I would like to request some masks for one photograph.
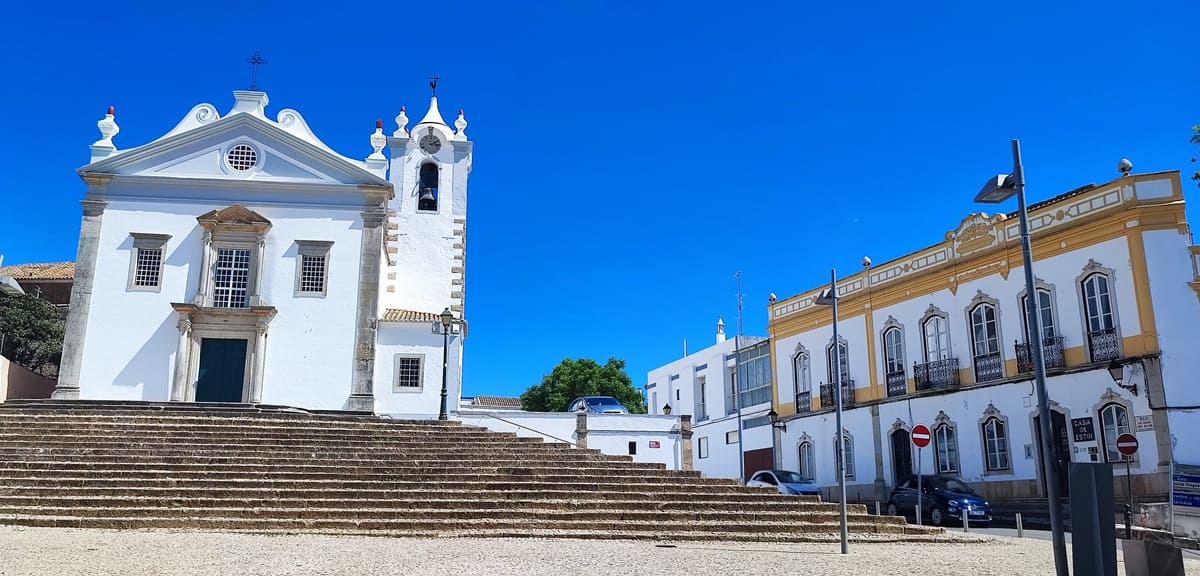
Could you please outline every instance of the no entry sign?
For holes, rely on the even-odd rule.
[[[919,448],[926,447],[930,442],[930,430],[925,425],[919,424],[912,428],[911,434],[911,438],[914,445]]]
[[[1134,455],[1138,449],[1138,439],[1132,434],[1124,433],[1119,435],[1116,441],[1117,450],[1123,455],[1128,456]]]

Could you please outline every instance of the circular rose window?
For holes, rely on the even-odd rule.
[[[252,147],[245,144],[239,144],[234,146],[227,152],[226,161],[230,168],[240,171],[246,171],[256,166],[258,159],[258,152]]]

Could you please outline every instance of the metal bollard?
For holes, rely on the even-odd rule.
[[[879,501],[875,501],[875,515],[880,517],[881,513],[881,505]]]
[[[1023,528],[1022,517],[1021,513],[1016,513],[1015,518],[1017,533],[1017,538],[1023,538]]]
[[[969,520],[969,514],[965,507],[960,509],[963,522],[963,532],[968,532]]]

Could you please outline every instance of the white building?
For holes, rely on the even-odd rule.
[[[353,160],[330,149],[310,129],[299,112],[287,108],[268,119],[266,93],[237,90],[233,107],[222,116],[212,104],[198,104],[159,139],[119,151],[112,140],[119,131],[112,109],[99,123],[102,138],[91,146],[92,162],[78,170],[87,187],[57,398],[244,402],[419,415],[437,414],[441,397],[443,337],[430,329],[438,314],[449,307],[461,319],[464,299],[466,192],[473,151],[461,110],[453,130],[442,119],[435,96],[425,117],[410,130],[402,107],[392,136],[384,135],[381,120],[364,138],[365,160]],[[449,345],[449,408],[459,406],[464,324],[457,324]]]
[[[933,430],[933,444],[923,452],[922,472],[958,474],[988,497],[997,499],[1045,496],[1045,483],[1038,449],[1037,412],[1022,306],[1026,295],[1017,217],[973,213],[944,235],[944,241],[838,280],[841,359],[846,396],[847,474],[851,499],[878,500],[916,467],[909,431],[919,422]],[[1142,496],[1166,496],[1168,462],[1200,463],[1200,445],[1188,437],[1200,427],[1199,349],[1196,327],[1200,322],[1200,247],[1192,245],[1178,171],[1125,176],[1099,186],[1088,185],[1030,207],[1038,311],[1043,325],[1053,436],[1057,444],[1059,477],[1066,495],[1069,462],[1119,461],[1114,439],[1121,433],[1135,433],[1141,445],[1133,466],[1135,491]],[[777,406],[788,427],[779,437],[782,464],[831,487],[836,484],[834,419],[830,384],[834,358],[830,308],[814,304],[819,287],[769,305]],[[1124,495],[1124,465],[1116,466],[1116,489]]]
[[[712,477],[746,478],[755,471],[772,467],[772,436],[766,414],[771,410],[772,391],[768,342],[764,337],[745,336],[726,339],[723,320],[718,319],[715,344],[649,371],[645,387],[649,415],[665,414],[668,405],[671,415],[690,415],[692,419],[692,451],[694,468]],[[738,374],[742,374],[742,385],[737,387]],[[739,388],[741,393],[735,397],[734,391]],[[737,369],[740,358],[742,370]]]

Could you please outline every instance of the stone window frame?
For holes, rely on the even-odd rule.
[[[1053,324],[1050,336],[1062,336],[1063,332],[1061,328],[1057,298],[1057,290],[1055,285],[1048,283],[1041,279],[1035,277],[1035,293],[1044,292],[1048,293],[1050,304],[1050,314]],[[1031,341],[1029,326],[1028,311],[1026,305],[1027,289],[1023,288],[1017,295],[1017,303],[1021,318],[1022,332],[1025,336],[1027,343]],[[1040,312],[1040,300],[1037,304],[1039,317],[1039,323],[1044,331],[1046,327],[1041,321]]]
[[[797,441],[797,471],[801,476],[815,480],[816,478],[816,460],[815,445],[812,439],[807,433],[803,433]],[[809,474],[805,475],[804,460],[805,449],[808,451],[810,467]]]
[[[1125,463],[1124,459],[1113,460],[1109,458],[1108,441],[1104,434],[1104,423],[1103,414],[1104,410],[1112,406],[1118,406],[1126,410],[1128,426],[1128,433],[1136,435],[1137,431],[1136,419],[1132,402],[1111,388],[1107,388],[1093,406],[1091,412],[1095,417],[1098,430],[1098,437],[1099,447],[1105,462],[1110,463]],[[1131,456],[1131,463],[1135,465],[1139,463],[1140,451]]]
[[[802,393],[812,391],[812,376],[811,355],[807,349],[802,343],[798,343],[791,358],[793,375],[793,399],[796,399]],[[802,357],[805,362],[803,380],[801,377],[801,372],[798,362]]]
[[[1008,417],[1000,412],[993,404],[989,403],[978,423],[982,450],[981,454],[983,461],[983,476],[1004,475],[1013,475],[1013,453],[1011,447],[1011,428]],[[1004,435],[1003,440],[1003,447],[1006,455],[1007,467],[992,469],[990,465],[986,425],[993,421],[998,422],[1003,428]]]
[[[944,411],[939,411],[934,420],[932,432],[935,464],[935,468],[939,474],[960,473],[961,469],[961,452],[959,448],[959,443],[957,426]],[[943,443],[939,436],[939,430],[948,430],[952,435],[952,442],[948,443],[953,453],[952,467],[947,469],[942,468],[941,456],[939,451]]]
[[[846,480],[855,480],[854,449],[854,439],[852,434],[847,430],[843,428],[842,434],[844,438],[845,448],[844,453],[843,470]],[[835,465],[836,464],[838,453],[837,448],[838,436],[835,432],[832,439],[832,445],[834,452]],[[837,479],[836,470],[833,478]]]
[[[927,363],[954,358],[951,328],[948,314],[935,305],[931,304],[922,316],[919,323],[922,346],[922,354],[923,363]],[[927,327],[930,321],[936,317],[940,319],[944,324],[945,328],[945,339],[946,347],[943,357],[939,358],[930,358],[930,352],[928,344],[928,340]]]
[[[397,353],[393,355],[393,362],[392,389],[393,393],[420,393],[424,391],[425,378],[426,372],[425,368],[426,360],[426,355],[423,353]],[[418,386],[413,387],[400,385],[400,359],[418,359]]]
[[[160,292],[164,281],[163,274],[165,269],[166,249],[172,235],[150,233],[130,232],[132,243],[130,262],[127,280],[127,291],[146,292]],[[140,285],[136,284],[138,267],[142,251],[158,251],[158,257],[156,277],[158,281],[153,285]]]
[[[697,437],[697,451],[698,459],[707,459],[709,455],[708,436],[702,437]]]
[[[738,443],[740,434],[740,430],[732,430],[725,433],[725,440],[726,445],[730,445]]]
[[[247,283],[247,308],[266,306],[262,292],[266,239],[272,224],[266,218],[242,205],[236,203],[222,209],[211,211],[196,218],[203,228],[201,276],[193,302],[200,307],[213,307],[219,249],[235,249],[250,250]]]
[[[1106,267],[1093,259],[1089,259],[1088,263],[1083,267],[1082,272],[1075,278],[1075,286],[1080,309],[1080,318],[1086,359],[1090,364],[1092,356],[1090,337],[1090,330],[1086,296],[1084,285],[1086,281],[1097,275],[1105,276],[1108,282],[1109,297],[1114,333],[1116,334],[1120,355],[1124,355],[1121,322],[1121,317],[1118,306],[1116,273],[1114,269]]]
[[[978,290],[976,294],[965,309],[973,380],[978,371],[974,361],[978,355],[975,328],[975,312],[983,306],[990,306],[993,312],[996,335],[996,350],[987,354],[997,353],[1000,355],[1001,379],[1005,376],[1004,372],[1005,366],[1005,352],[1000,301]]]
[[[694,409],[697,422],[705,421],[710,418],[708,411],[707,392],[705,388],[707,384],[707,379],[705,374],[696,374],[693,379]]]
[[[295,269],[294,296],[298,298],[323,298],[327,296],[331,269],[331,251],[334,241],[304,240],[296,240],[297,249],[295,261]],[[302,291],[303,267],[305,257],[324,257],[324,266],[321,281],[321,291]]]
[[[882,365],[883,373],[886,382],[886,376],[890,373],[889,366],[889,357],[888,334],[895,330],[899,337],[899,353],[895,363],[899,366],[901,370],[907,374],[906,360],[907,356],[906,343],[906,337],[904,325],[890,315],[887,320],[883,325],[880,332],[881,343],[883,352],[882,359]]]

